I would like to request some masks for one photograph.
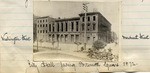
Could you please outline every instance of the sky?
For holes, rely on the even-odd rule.
[[[83,9],[83,2],[75,1],[77,2],[73,1],[75,2],[71,1],[73,2],[69,1],[49,1],[51,2],[45,1],[34,1],[33,4],[34,7],[33,10],[34,15],[39,16],[49,16],[55,18],[59,18],[57,17],[64,18],[79,17],[78,13],[79,14],[81,13],[84,12]],[[89,2],[88,7],[88,12],[91,12],[96,11],[101,13],[112,25],[112,30],[115,32],[119,32],[119,29],[117,28],[116,30],[116,26],[117,27],[119,27],[120,23],[119,25],[119,14],[120,16],[118,9],[119,11],[120,6],[119,8],[120,3],[118,2]]]

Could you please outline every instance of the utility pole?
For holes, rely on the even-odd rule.
[[[38,24],[35,25],[37,25],[36,28],[36,32],[37,36],[36,34],[37,38],[37,51],[39,51],[38,48],[38,33],[39,35],[38,30]]]
[[[90,4],[88,3],[83,3],[83,8],[85,16],[84,21],[85,21],[84,26],[85,30],[84,28],[84,48],[86,51],[86,41],[87,43],[86,38],[87,38],[86,35],[87,25],[87,21],[86,23],[87,19],[87,16],[88,8],[87,4]]]

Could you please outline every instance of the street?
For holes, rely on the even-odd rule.
[[[52,50],[48,48],[39,48],[39,52],[34,53],[34,56],[33,57],[35,61],[40,61],[44,60],[47,61],[51,60],[62,61],[84,61],[91,60],[91,59],[87,57],[87,53],[77,52],[73,51],[69,51],[57,50]],[[34,49],[36,48],[35,46]]]

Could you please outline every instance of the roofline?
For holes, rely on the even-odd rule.
[[[42,16],[44,17],[39,17],[36,19],[48,18],[50,17],[48,16]]]
[[[87,15],[91,15],[98,14],[102,14],[99,12],[87,12]],[[79,16],[81,16],[85,15],[85,13],[80,13]]]
[[[69,20],[67,21],[74,20],[80,20],[80,17],[73,17],[71,18],[58,19],[55,19],[56,22],[60,21],[64,21]]]

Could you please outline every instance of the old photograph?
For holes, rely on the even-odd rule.
[[[33,53],[33,57],[34,61],[109,61],[111,62],[118,61],[120,57],[119,58],[120,48],[120,39],[119,41],[120,31],[120,2],[84,2],[78,1],[80,2],[62,1],[34,1],[33,4]]]

